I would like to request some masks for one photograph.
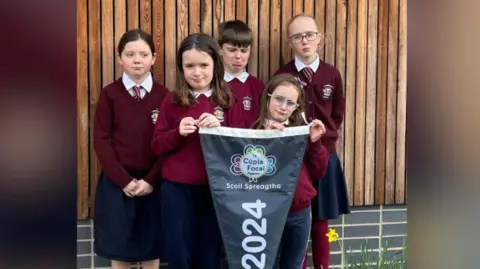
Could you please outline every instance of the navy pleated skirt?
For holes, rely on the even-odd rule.
[[[153,260],[161,257],[162,243],[163,237],[161,231],[160,183],[156,186],[151,194],[145,196],[135,197],[129,197],[125,195],[123,191],[102,173],[98,182],[95,199],[94,242],[95,251],[97,255],[110,260],[129,262],[135,262]],[[148,172],[130,172],[131,176],[137,178],[143,178]]]
[[[327,170],[323,178],[314,184],[317,191],[317,196],[312,201],[312,215],[314,220],[326,220],[337,219],[341,214],[350,214],[350,207],[349,205],[347,188],[343,171],[341,167],[340,161],[336,153],[331,153],[329,159]]]

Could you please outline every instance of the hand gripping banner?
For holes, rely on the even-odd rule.
[[[228,261],[229,269],[257,268],[262,269],[269,269],[273,268],[281,237],[294,194],[309,135],[309,126],[287,127],[284,131],[272,130],[262,130],[240,129],[223,127],[209,128],[200,128],[199,132],[209,180],[210,187]]]

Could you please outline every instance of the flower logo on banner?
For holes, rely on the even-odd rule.
[[[269,176],[275,173],[276,169],[275,165],[276,163],[276,158],[273,156],[267,156],[266,151],[264,147],[259,145],[256,146],[250,145],[245,146],[243,154],[234,154],[231,158],[231,165],[230,170],[232,174],[237,175],[243,175],[248,178],[249,178],[249,182],[257,182],[257,179],[265,175]]]

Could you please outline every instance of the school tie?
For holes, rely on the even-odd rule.
[[[307,66],[302,69],[302,72],[307,80],[308,84],[310,84],[313,78],[314,72],[310,67]]]
[[[134,93],[133,97],[138,101],[142,100],[141,99],[141,94],[140,87],[135,86],[131,89],[133,89],[133,93]]]

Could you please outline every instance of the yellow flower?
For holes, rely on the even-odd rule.
[[[330,228],[328,233],[326,235],[328,238],[329,243],[331,243],[337,241],[339,239],[339,235],[338,234],[334,229]]]

